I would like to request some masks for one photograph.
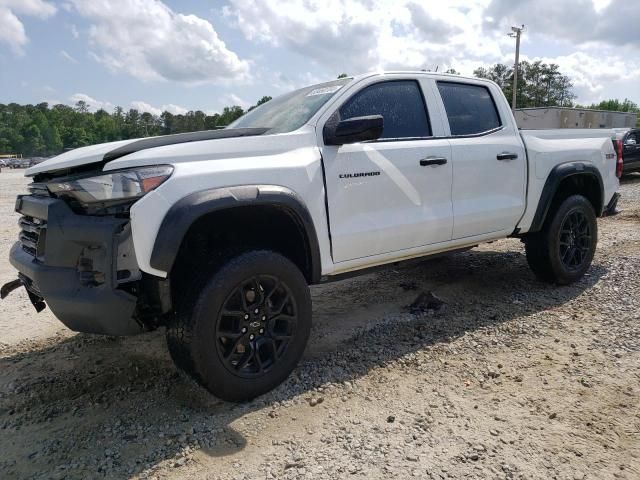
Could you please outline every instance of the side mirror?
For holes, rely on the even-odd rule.
[[[324,133],[324,142],[328,145],[339,145],[348,144],[377,139],[382,135],[384,124],[382,115],[372,115],[368,116],[356,117],[343,120],[333,125],[325,124]]]

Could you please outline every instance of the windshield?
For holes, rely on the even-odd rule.
[[[306,87],[273,99],[257,107],[230,124],[227,128],[244,128],[248,127],[263,128],[269,128],[268,133],[281,133],[290,132],[299,128],[303,125],[339,90],[352,79],[346,78],[338,80]]]

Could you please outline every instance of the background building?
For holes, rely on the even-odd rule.
[[[616,128],[635,127],[637,120],[637,113],[585,109],[581,108],[557,107],[537,107],[533,108],[526,108],[516,109],[515,114],[516,121],[519,127],[523,129],[546,129],[569,128]]]

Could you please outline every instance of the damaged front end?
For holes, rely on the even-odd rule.
[[[51,184],[35,183],[30,186],[31,194],[18,196],[15,210],[21,214],[19,240],[11,249],[10,262],[19,272],[18,279],[3,286],[0,293],[3,298],[15,289],[24,286],[36,310],[41,311],[47,305],[66,326],[75,331],[112,335],[131,335],[154,329],[159,323],[158,317],[170,310],[168,281],[145,274],[139,270],[135,254],[128,211],[134,200],[120,198],[115,201],[86,202],[87,194],[96,195],[86,187],[82,193],[71,195],[60,187],[66,184],[56,179],[55,187],[68,195],[52,193]],[[97,187],[104,189],[104,182]]]

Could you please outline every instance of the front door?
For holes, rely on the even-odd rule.
[[[450,240],[452,232],[452,214],[451,191],[452,174],[451,151],[448,139],[433,139],[420,84],[414,80],[391,80],[368,85],[347,100],[339,109],[341,119],[370,115],[383,115],[384,129],[381,138],[375,141],[338,146],[324,146],[322,151],[326,178],[329,220],[334,263],[399,251]]]

